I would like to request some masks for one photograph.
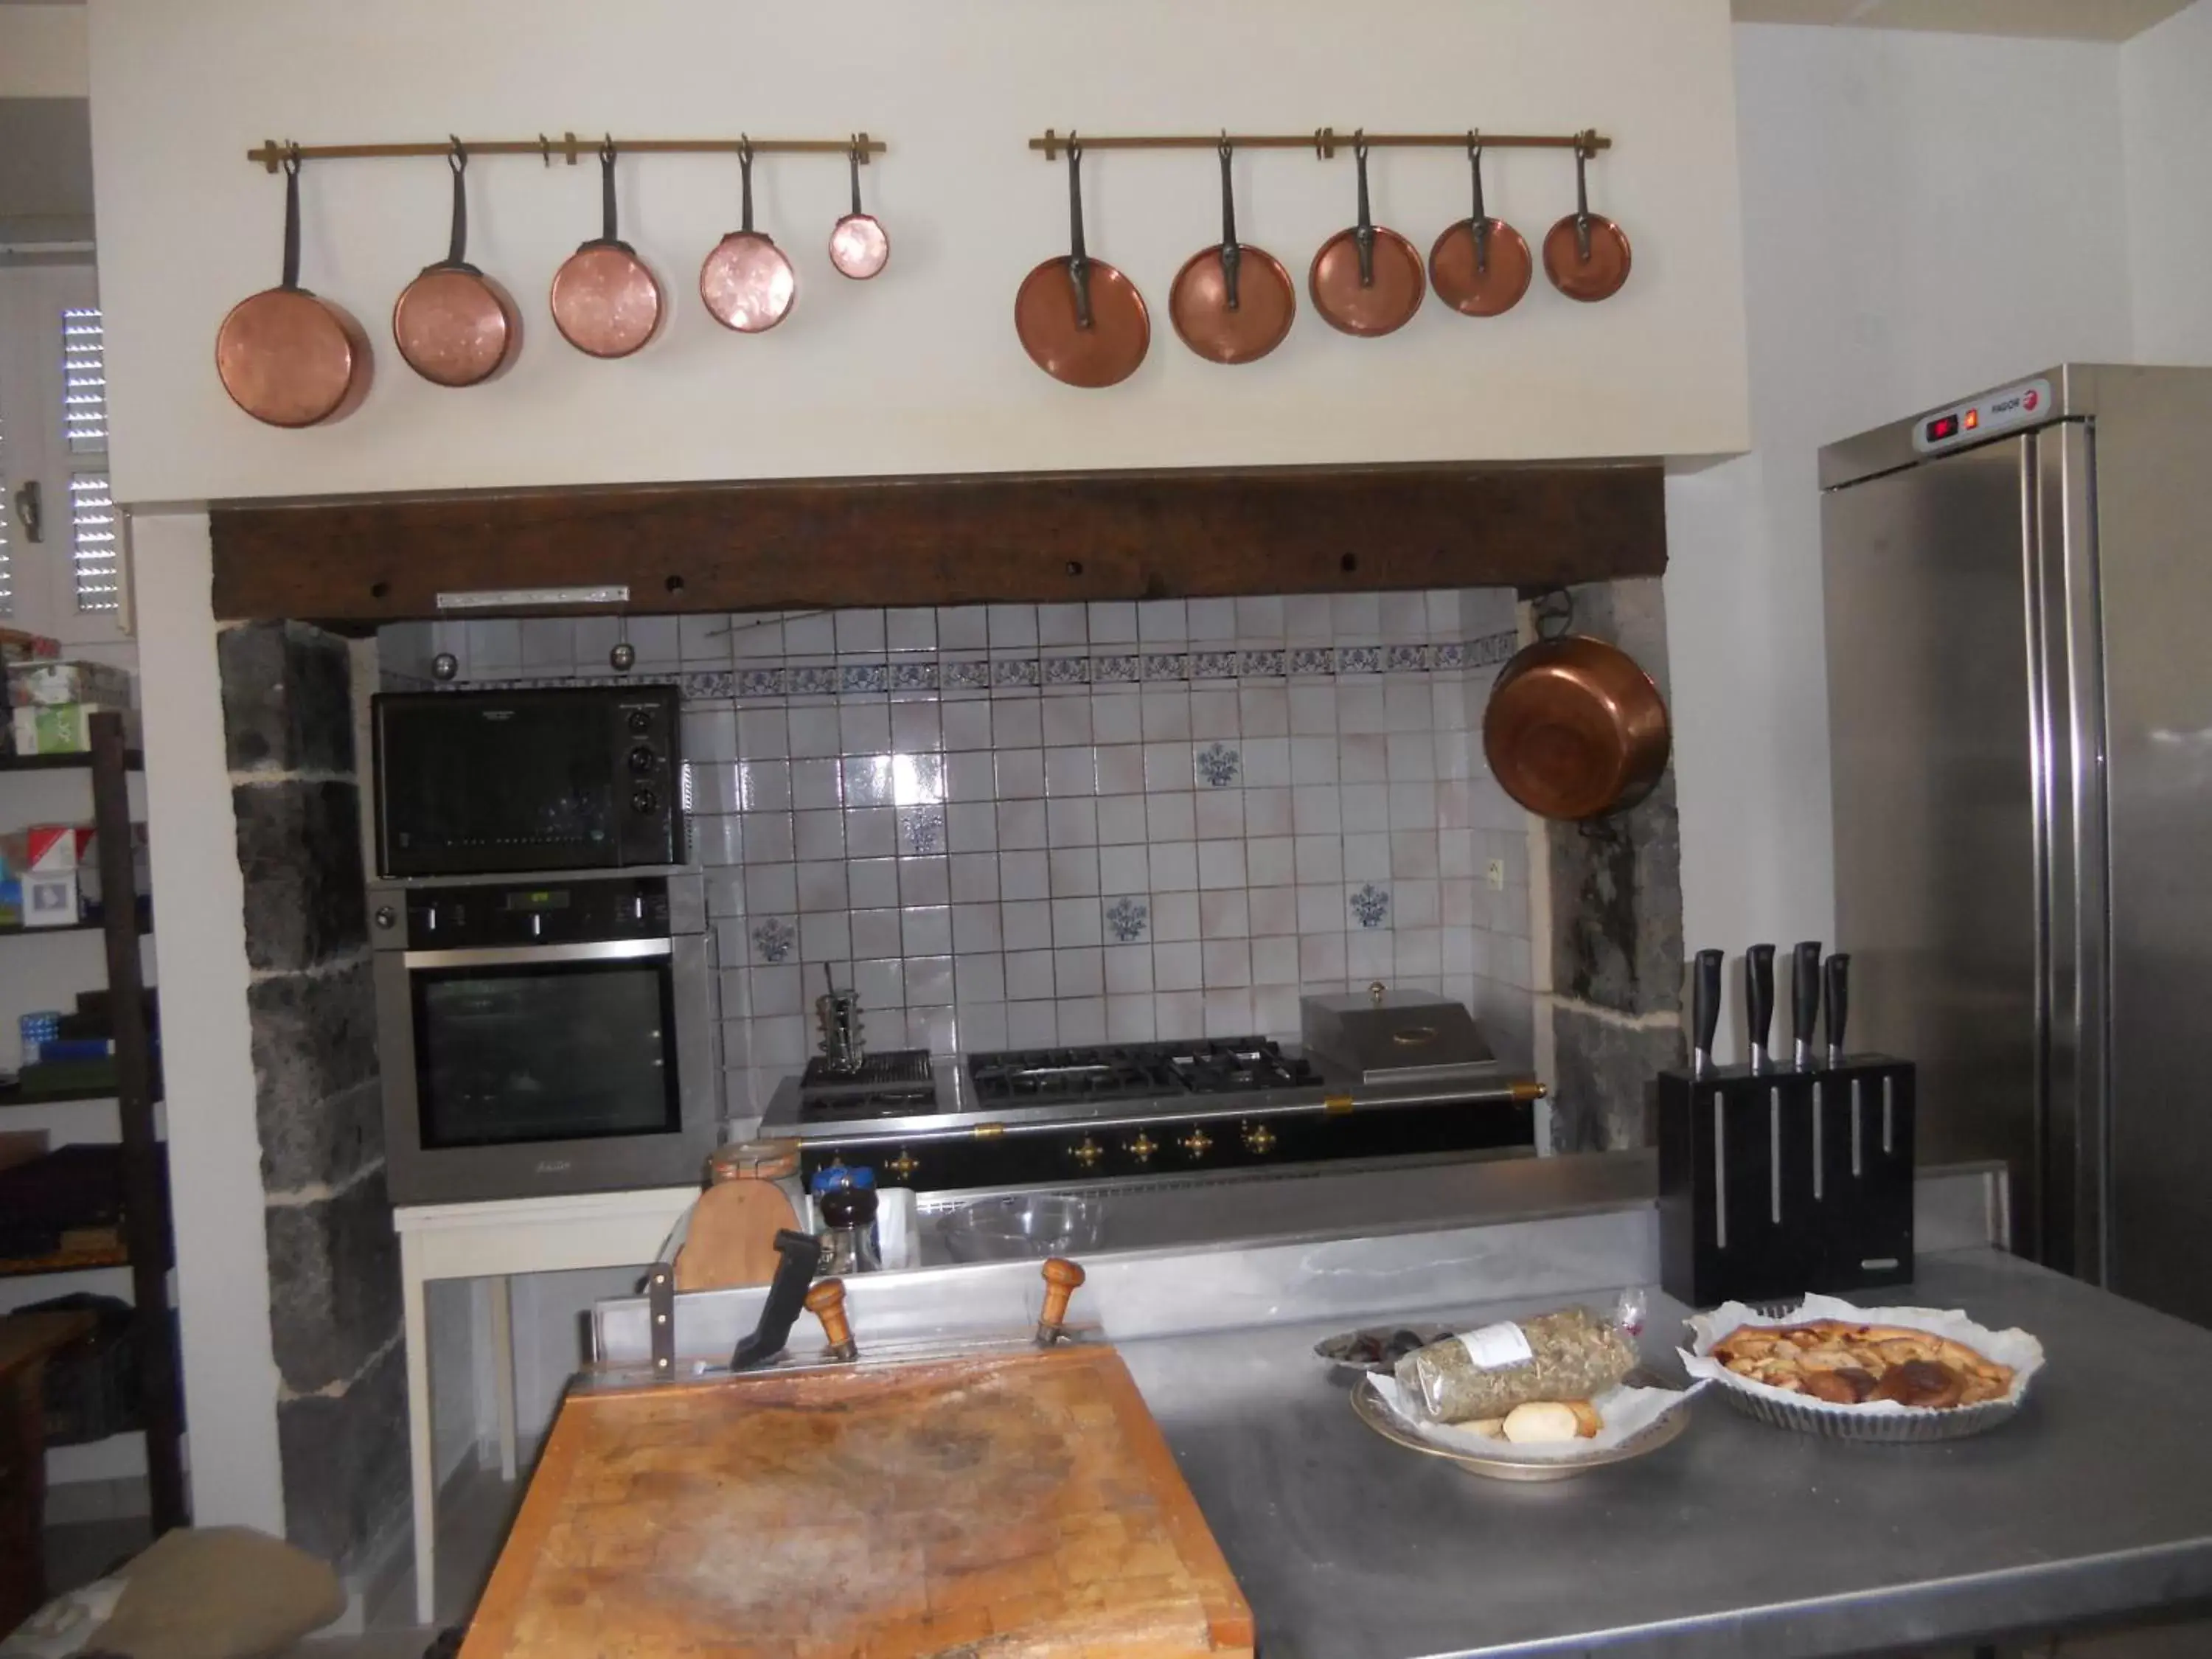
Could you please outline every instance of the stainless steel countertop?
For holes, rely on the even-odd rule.
[[[1386,1443],[1358,1422],[1312,1343],[1344,1327],[1336,1320],[1122,1341],[1123,1353],[1255,1611],[1266,1659],[1457,1659],[1462,1656],[1631,1655],[1644,1659],[1789,1659],[1936,1644],[2122,1615],[2212,1595],[2212,1439],[2203,1433],[2212,1334],[1992,1250],[1923,1256],[1917,1284],[1894,1302],[1964,1307],[1990,1326],[2021,1325],[2041,1339],[2050,1360],[2020,1419],[1978,1439],[1913,1447],[1843,1445],[1772,1429],[1741,1416],[1708,1392],[1683,1438],[1650,1457],[1551,1486],[1494,1483]],[[1668,1373],[1685,1308],[1656,1293],[1644,1349]],[[1461,1326],[1559,1301],[1435,1308],[1426,1316]]]

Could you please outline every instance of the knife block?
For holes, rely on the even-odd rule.
[[[1658,1077],[1662,1287],[1690,1306],[1708,1307],[1726,1300],[1774,1301],[1810,1291],[1842,1292],[1906,1283],[1913,1271],[1915,1066],[1909,1061],[1870,1054],[1809,1071],[1723,1068],[1700,1077],[1669,1070]]]

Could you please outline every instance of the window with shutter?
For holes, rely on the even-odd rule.
[[[70,483],[71,578],[76,609],[85,613],[114,611],[120,606],[120,574],[116,519],[104,465],[108,443],[102,317],[98,307],[68,307],[62,313],[64,439],[75,465]]]
[[[67,447],[72,454],[105,454],[108,447],[102,315],[97,307],[71,307],[63,311],[64,432]]]
[[[14,577],[9,534],[12,526],[12,499],[8,483],[8,453],[6,448],[4,429],[0,429],[0,616],[12,616],[14,609]]]

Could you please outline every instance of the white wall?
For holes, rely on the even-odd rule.
[[[522,483],[1467,457],[1732,452],[1746,441],[1729,26],[1725,0],[1389,0],[1361,9],[1355,48],[1329,0],[1133,1],[1105,10],[997,0],[733,7],[714,0],[479,0],[466,9],[493,60],[454,49],[451,0],[342,7],[258,0],[92,0],[95,155],[118,498],[135,501]],[[1219,233],[1215,162],[1208,152],[1100,154],[1085,166],[1092,252],[1124,265],[1151,299],[1156,338],[1141,373],[1110,392],[1063,388],[1030,365],[1011,327],[1015,288],[1036,262],[1066,250],[1066,174],[1024,148],[1046,128],[1375,128],[1564,131],[1599,124],[1619,142],[1594,169],[1595,205],[1616,211],[1636,244],[1633,278],[1601,306],[1570,303],[1540,280],[1509,319],[1475,323],[1433,303],[1399,335],[1355,342],[1308,315],[1268,361],[1231,373],[1194,358],[1168,329],[1167,285],[1183,258]],[[557,337],[542,299],[556,264],[598,227],[597,168],[490,156],[472,166],[471,255],[515,289],[528,334],[519,366],[497,384],[459,393],[429,386],[399,362],[385,319],[400,288],[445,247],[447,173],[442,160],[309,164],[303,281],[355,310],[377,341],[378,385],[365,409],[338,426],[292,434],[258,426],[228,404],[211,366],[211,342],[227,307],[277,276],[282,182],[242,160],[255,142],[520,137],[569,125],[623,134],[837,136],[864,126],[894,146],[864,180],[896,249],[881,278],[853,284],[830,272],[822,246],[847,197],[840,159],[763,157],[756,172],[758,222],[794,253],[802,284],[795,314],[770,336],[740,338],[714,325],[696,296],[698,263],[736,218],[737,168],[731,157],[643,156],[622,166],[623,229],[664,279],[672,324],[644,353],[618,364],[586,361]],[[1291,149],[1243,157],[1240,228],[1297,271],[1353,212],[1352,167]],[[1376,153],[1376,211],[1421,247],[1468,209],[1464,160],[1448,151]],[[1535,240],[1574,200],[1566,152],[1492,155],[1491,204]]]
[[[1753,434],[1751,454],[1668,484],[1671,565],[1666,581],[1681,820],[1686,937],[1689,948],[1834,936],[1816,451],[1820,445],[2061,359],[2128,359],[2132,353],[2118,49],[2107,46],[1789,26],[1739,26],[1735,40]]]
[[[2206,280],[2212,269],[2212,0],[2198,3],[2120,47],[2130,231],[2129,249],[2138,353],[2145,362],[2212,364],[2212,295]]]
[[[0,4],[0,97],[85,98],[89,88],[86,14],[82,6],[62,4]]]

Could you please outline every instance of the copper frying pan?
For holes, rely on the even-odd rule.
[[[465,149],[456,137],[447,157],[453,177],[451,234],[447,258],[426,267],[403,291],[393,307],[392,329],[402,358],[422,377],[441,386],[463,387],[483,383],[503,373],[518,356],[521,339],[520,315],[508,291],[466,260]]]
[[[1526,809],[1547,818],[1580,821],[1632,808],[1652,791],[1663,773],[1672,747],[1668,712],[1656,685],[1631,657],[1613,645],[1587,636],[1570,635],[1524,647],[1499,672],[1483,718],[1484,751],[1491,770],[1506,793]]]
[[[1589,134],[1579,135],[1576,146],[1577,193],[1577,211],[1556,222],[1547,234],[1542,247],[1547,277],[1566,296],[1589,303],[1604,300],[1620,290],[1629,274],[1632,255],[1628,239],[1616,222],[1589,212],[1586,185],[1586,163],[1592,151]]]
[[[1068,143],[1071,254],[1046,260],[1030,271],[1018,290],[1015,309],[1016,332],[1030,357],[1048,374],[1068,385],[1087,388],[1108,387],[1128,377],[1143,361],[1148,349],[1150,329],[1147,308],[1134,284],[1115,266],[1088,258],[1084,235],[1079,167],[1082,149],[1071,134]]]
[[[1237,240],[1231,179],[1232,147],[1224,136],[1218,147],[1222,185],[1223,232],[1219,245],[1202,249],[1186,262],[1174,280],[1170,298],[1170,319],[1178,336],[1193,352],[1212,362],[1230,365],[1249,363],[1270,353],[1287,336],[1296,313],[1295,289],[1283,265],[1266,251]]]
[[[887,234],[878,220],[862,210],[860,179],[863,153],[857,137],[848,155],[851,178],[851,211],[836,222],[828,246],[832,265],[843,276],[856,280],[870,279],[880,272],[887,263],[890,251]]]
[[[1481,145],[1478,134],[1469,133],[1468,150],[1472,176],[1472,212],[1470,217],[1449,226],[1434,242],[1429,258],[1429,276],[1440,299],[1464,315],[1492,317],[1510,309],[1524,295],[1532,275],[1532,258],[1526,241],[1512,226],[1486,214],[1480,171]]]
[[[1316,254],[1310,272],[1310,290],[1315,307],[1327,322],[1341,331],[1364,338],[1387,334],[1402,326],[1418,311],[1426,289],[1425,278],[1419,255],[1405,236],[1371,223],[1367,173],[1368,146],[1362,133],[1354,133],[1354,151],[1358,176],[1358,223],[1332,236]]]
[[[257,293],[230,309],[219,329],[215,354],[219,375],[231,399],[252,417],[282,428],[301,428],[343,417],[358,407],[368,393],[373,376],[373,361],[367,333],[350,313],[299,286],[299,156],[296,147],[283,161],[287,179],[282,285]]]
[[[549,298],[556,328],[573,346],[592,356],[611,359],[627,356],[644,346],[656,333],[663,315],[662,293],[657,278],[629,245],[617,238],[615,181],[616,147],[608,137],[599,149],[602,171],[602,235],[580,245],[556,271]]]
[[[742,182],[741,228],[724,237],[702,264],[699,282],[701,296],[710,314],[724,326],[740,332],[760,333],[774,327],[790,313],[795,297],[795,272],[789,259],[766,234],[753,229],[751,174],[754,153],[749,141],[741,138],[738,152]]]

